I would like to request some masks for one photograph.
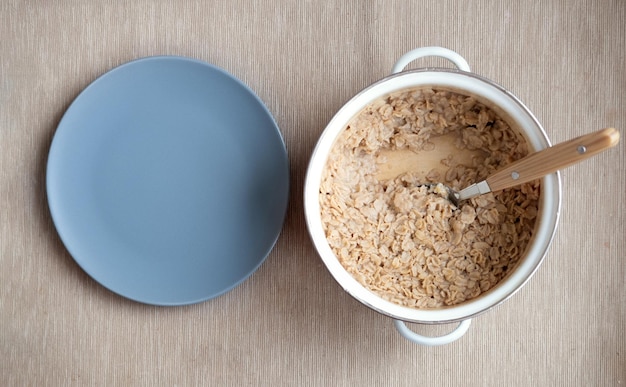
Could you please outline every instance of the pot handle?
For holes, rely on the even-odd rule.
[[[442,57],[452,62],[459,69],[463,71],[469,72],[471,71],[468,63],[461,55],[451,50],[441,47],[432,46],[428,47],[421,47],[408,52],[398,59],[392,70],[393,74],[401,72],[410,62],[423,57],[433,56]]]
[[[394,324],[399,333],[406,339],[420,345],[429,346],[436,346],[448,344],[462,337],[467,331],[471,323],[471,319],[467,319],[460,322],[458,326],[451,332],[443,336],[429,337],[418,334],[412,331],[407,327],[406,323],[400,320],[394,320]]]

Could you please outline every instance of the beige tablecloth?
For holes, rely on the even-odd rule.
[[[420,347],[405,340],[394,330],[392,320],[365,307],[344,292],[331,277],[309,241],[303,214],[302,190],[308,159],[324,126],[341,105],[362,88],[388,74],[396,58],[412,48],[430,45],[447,46],[465,57],[475,72],[509,88],[532,110],[555,142],[608,126],[626,130],[626,0],[478,1],[343,0],[326,2],[277,0],[152,1],[4,0],[0,5],[0,385],[44,386],[89,385],[337,386],[438,385],[461,386],[626,386],[626,250],[625,235],[626,167],[624,144],[563,172],[563,207],[558,232],[541,268],[523,289],[504,304],[476,318],[465,337],[444,347]],[[131,59],[158,54],[183,55],[214,63],[240,78],[260,96],[277,120],[289,151],[292,185],[287,219],[276,247],[258,271],[236,289],[214,300],[185,307],[157,307],[131,302],[104,289],[77,266],[58,238],[47,207],[44,179],[48,148],[62,114],[80,91],[101,74]],[[452,326],[410,326],[420,333],[437,334],[451,330]],[[441,60],[425,60],[411,66],[448,65]]]

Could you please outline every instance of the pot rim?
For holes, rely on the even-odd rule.
[[[541,179],[540,207],[534,234],[522,258],[515,269],[497,285],[478,297],[457,305],[434,309],[419,309],[401,306],[383,299],[362,285],[344,269],[328,244],[321,221],[319,199],[319,186],[328,155],[337,137],[345,128],[349,121],[365,107],[380,98],[398,91],[428,87],[450,89],[461,94],[470,95],[506,116],[506,120],[513,120],[517,127],[521,129],[531,148],[536,151],[551,146],[544,129],[527,107],[514,95],[503,87],[488,79],[471,72],[445,68],[423,68],[392,74],[366,87],[344,104],[329,122],[320,137],[311,155],[305,180],[304,193],[304,209],[308,231],[318,253],[333,277],[346,292],[368,307],[392,318],[404,321],[429,324],[458,322],[480,314],[510,298],[528,281],[540,266],[554,237],[560,216],[562,196],[561,178],[558,172],[548,175]]]

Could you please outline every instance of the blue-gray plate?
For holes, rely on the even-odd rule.
[[[284,141],[273,117],[258,97],[238,79],[218,67],[190,58],[163,56],[139,59],[117,67],[98,78],[75,99],[62,118],[55,133],[48,157],[46,183],[49,208],[58,234],[74,260],[95,280],[115,293],[139,302],[158,305],[184,305],[208,300],[229,291],[249,277],[262,264],[277,241],[286,214],[289,188],[289,165]]]

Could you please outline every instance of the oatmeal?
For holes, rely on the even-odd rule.
[[[445,189],[432,183],[442,183],[458,190],[484,179],[498,169],[526,155],[528,151],[525,140],[493,111],[473,98],[443,90],[421,89],[398,93],[369,106],[354,118],[338,138],[329,155],[320,186],[321,217],[328,242],[344,268],[364,286],[388,301],[409,307],[432,308],[457,304],[476,297],[492,288],[516,266],[531,238],[537,214],[539,191],[539,181],[502,191],[483,195],[463,202],[458,209],[446,199]],[[409,149],[418,152],[433,148],[432,137],[454,134],[456,148],[481,150],[484,157],[474,157],[471,163],[459,164],[450,155],[442,154],[441,162],[448,168],[444,174],[434,170],[422,177],[410,172],[384,180],[376,179],[378,166],[386,161],[380,151]]]

